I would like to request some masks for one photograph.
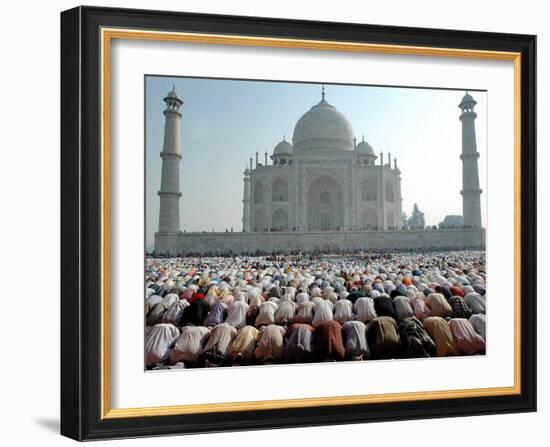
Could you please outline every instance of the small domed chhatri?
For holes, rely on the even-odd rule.
[[[478,103],[477,102],[469,93],[470,92],[466,92],[465,96],[463,97],[459,106],[463,111],[473,111],[474,106]]]
[[[283,140],[276,145],[273,152],[273,156],[280,155],[292,155],[293,151],[292,145],[288,142],[286,140],[283,136]]]
[[[293,147],[290,143],[286,141],[286,137],[283,137],[283,140],[276,145],[273,151],[273,155],[270,157],[273,161],[273,165],[278,166],[283,166],[288,164],[292,164]],[[266,166],[267,164],[267,158],[266,160]]]
[[[166,96],[165,100],[168,99],[173,99],[177,100],[181,102],[181,100],[178,95],[175,89],[175,84],[172,89]]]
[[[377,158],[372,147],[369,143],[365,141],[364,137],[363,135],[362,141],[355,147],[355,151],[357,155],[357,161],[359,165],[363,166],[367,165],[374,166]],[[394,169],[397,169],[396,165]]]
[[[367,142],[365,140],[363,135],[363,138],[361,142],[356,146],[355,151],[360,154],[371,155],[375,156],[372,146]]]

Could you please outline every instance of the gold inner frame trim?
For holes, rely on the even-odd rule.
[[[521,234],[521,53],[429,47],[297,39],[152,31],[135,29],[101,28],[101,36],[101,186],[101,271],[102,275],[101,298],[101,408],[101,419],[175,415],[294,408],[426,400],[513,395],[521,393]],[[265,47],[401,55],[513,61],[514,65],[514,268],[515,272],[514,303],[514,385],[509,387],[484,388],[344,396],[333,396],[313,398],[272,400],[132,408],[111,408],[110,327],[110,158],[111,151],[110,132],[110,101],[111,43],[113,39],[153,41]]]

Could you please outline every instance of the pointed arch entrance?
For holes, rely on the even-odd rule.
[[[308,190],[307,227],[309,231],[328,231],[340,229],[343,225],[343,215],[344,211],[343,206],[343,190],[340,184],[336,180],[329,176],[323,175],[310,183]]]

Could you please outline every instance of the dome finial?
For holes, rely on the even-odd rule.
[[[365,141],[364,134],[362,136],[362,142],[364,142]]]
[[[322,99],[324,102],[325,98],[325,87],[323,83],[322,88]]]

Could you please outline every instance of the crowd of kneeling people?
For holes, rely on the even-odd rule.
[[[486,282],[484,256],[482,252],[450,252],[418,255],[387,255],[377,258],[308,261],[268,260],[260,258],[147,258],[145,312],[145,361],[147,369],[166,369],[261,364],[434,357],[481,354],[485,353]]]

